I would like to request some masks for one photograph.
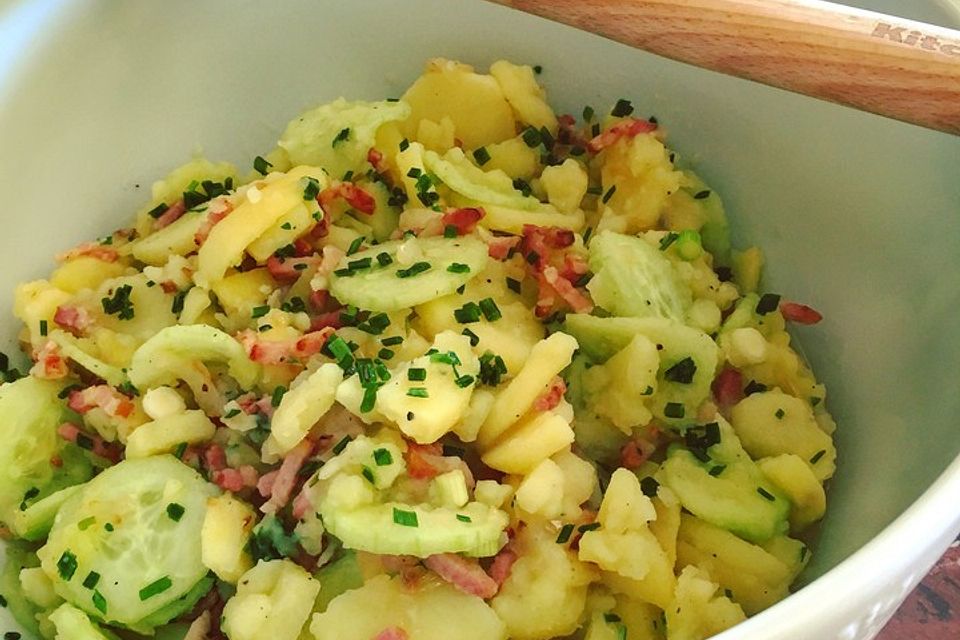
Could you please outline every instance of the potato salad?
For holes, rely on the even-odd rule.
[[[338,100],[307,110],[288,123],[275,146],[241,167],[196,157],[161,179],[129,225],[65,251],[49,277],[19,285],[14,302],[24,356],[0,357],[0,513],[7,555],[0,582],[2,601],[29,637],[54,639],[271,640],[703,640],[782,600],[810,558],[808,544],[826,506],[824,485],[835,471],[834,423],[824,405],[825,390],[792,346],[786,323],[816,324],[819,312],[762,288],[760,249],[732,250],[722,200],[666,143],[666,128],[625,99],[557,116],[539,83],[543,68],[497,61],[484,73],[452,60],[434,59],[401,97],[375,102]]]

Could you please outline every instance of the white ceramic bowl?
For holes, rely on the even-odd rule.
[[[717,640],[850,640],[871,638],[960,529],[960,323],[960,139],[677,64],[475,0],[355,1],[290,0],[277,3],[225,1],[0,0],[0,246],[6,259],[0,278],[0,307],[6,315],[2,347],[10,353],[16,329],[9,312],[14,284],[49,273],[53,254],[119,225],[141,204],[152,181],[201,147],[209,156],[245,165],[274,142],[283,124],[304,107],[340,96],[374,98],[398,94],[418,73],[427,58],[440,55],[484,65],[500,57],[540,65],[552,102],[566,112],[630,97],[643,113],[656,114],[671,131],[671,141],[725,197],[738,243],[757,243],[769,252],[768,286],[823,310],[826,320],[797,335],[830,392],[829,403],[839,424],[840,461],[820,542],[802,590]],[[960,7],[952,0],[860,0],[857,5],[954,26],[960,24]]]

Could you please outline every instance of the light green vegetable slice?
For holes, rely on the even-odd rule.
[[[405,120],[410,113],[410,107],[403,101],[393,102],[349,102],[341,98],[305,112],[290,122],[281,137],[278,144],[287,151],[293,165],[307,164],[322,167],[333,179],[340,179],[348,170],[360,174],[370,165],[365,166],[368,150],[374,146],[377,131],[383,123]]]
[[[341,558],[323,567],[317,572],[316,577],[322,586],[314,609],[319,612],[325,611],[332,600],[343,593],[363,586],[364,582],[363,574],[354,551],[347,551]]]
[[[138,348],[133,356],[128,374],[131,382],[139,389],[144,390],[161,385],[175,383],[178,378],[177,365],[184,360],[217,361],[227,363],[230,373],[244,389],[254,385],[259,377],[260,367],[249,358],[241,344],[227,333],[206,325],[184,325],[164,328]]]
[[[25,597],[19,577],[20,571],[25,568],[38,566],[38,561],[31,548],[21,542],[5,542],[5,554],[2,573],[0,573],[0,591],[6,600],[7,608],[14,619],[24,630],[36,637],[40,637],[39,627],[36,615],[41,609]]]
[[[63,331],[58,329],[50,331],[49,338],[58,345],[62,356],[72,361],[77,365],[114,386],[122,384],[125,380],[124,372],[119,368],[109,364],[89,354],[82,348],[78,339]]]
[[[204,520],[207,499],[219,491],[172,455],[158,457],[124,461],[107,469],[84,487],[61,507],[45,545],[37,553],[43,568],[60,596],[96,619],[120,624],[144,633],[165,622],[190,605],[186,597],[208,573],[201,561],[200,533]]]
[[[484,268],[487,258],[487,245],[474,235],[455,238],[432,237],[390,241],[345,257],[338,266],[337,272],[331,278],[330,292],[342,303],[377,312],[388,312],[412,307],[453,292],[479,273]],[[381,254],[386,254],[390,261],[384,267],[378,259]],[[369,260],[370,267],[351,269],[350,264],[364,264]],[[415,257],[401,263],[398,253]],[[467,270],[457,267],[452,271],[448,270],[452,264],[466,265]]]
[[[117,637],[111,633],[107,632],[91,621],[89,617],[82,611],[68,604],[63,604],[50,614],[49,618],[56,628],[57,633],[56,640],[110,640]]]
[[[660,317],[683,322],[688,308],[692,303],[692,294],[688,286],[682,281],[667,257],[657,248],[642,239],[605,230],[593,238],[590,244],[589,266],[595,275],[586,286],[595,303],[616,316],[639,317]]]
[[[454,147],[441,156],[435,152],[429,150],[424,153],[424,160],[426,168],[435,175],[448,187],[455,192],[477,203],[494,205],[529,211],[539,210],[544,206],[536,198],[524,195],[513,187],[513,180],[502,170],[485,171],[475,166],[465,155],[461,148]]]
[[[81,485],[74,485],[60,490],[38,501],[24,510],[19,510],[14,513],[13,524],[13,529],[17,536],[29,541],[41,540],[49,531],[53,524],[56,515],[62,505],[80,489]]]

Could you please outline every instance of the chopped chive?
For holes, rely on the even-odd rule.
[[[776,412],[775,411],[775,416],[778,420],[781,419],[785,416],[785,412],[782,408],[778,408]]]
[[[587,228],[583,234],[582,238],[583,244],[587,244],[591,236],[593,231],[593,227],[587,227]]]
[[[398,525],[410,527],[418,527],[419,525],[417,513],[413,511],[402,510],[395,507],[393,509],[393,522]]]
[[[520,191],[522,195],[526,196],[530,196],[532,193],[532,188],[527,181],[520,178],[515,178],[512,183],[513,187],[518,191]]]
[[[107,614],[107,602],[105,598],[98,590],[94,590],[92,597],[92,601],[96,609],[103,614]]]
[[[387,466],[393,463],[393,458],[391,452],[385,448],[381,448],[374,451],[373,454],[374,459],[377,466]]]
[[[568,542],[575,528],[575,524],[568,524],[563,525],[556,540],[556,544],[564,544]]]
[[[612,185],[603,195],[601,199],[602,203],[607,204],[612,197],[615,193],[617,189],[617,185]]]
[[[703,190],[698,192],[694,195],[694,199],[699,200],[705,199],[709,197],[711,195],[711,191],[709,190]]]
[[[41,336],[47,336],[48,332],[48,324],[47,320],[39,320],[39,332]]]
[[[508,289],[509,289],[515,293],[520,294],[521,292],[521,282],[515,278],[506,277],[505,280]]]
[[[104,528],[105,531],[109,532],[113,532],[114,530],[114,526],[113,524],[108,522],[109,523],[105,523]]]
[[[260,156],[256,156],[253,162],[253,166],[256,171],[262,175],[266,175],[271,167],[273,167],[273,164],[269,162],[264,158]]]
[[[381,344],[386,347],[395,346],[402,344],[405,339],[401,336],[389,336],[391,337],[384,338],[380,340]]]
[[[84,531],[91,526],[96,523],[96,519],[93,515],[89,517],[85,518],[78,522],[77,526],[80,531]]]
[[[342,142],[349,140],[351,132],[351,129],[348,127],[341,130],[334,138],[331,145],[334,148],[338,146]]]
[[[365,240],[365,237],[361,236],[352,241],[348,248],[346,255],[352,255],[358,251]]]
[[[406,394],[407,396],[421,398],[429,398],[428,389],[421,387],[409,388]]]
[[[595,522],[594,523],[590,523],[582,525],[578,528],[578,532],[584,533],[595,530],[599,529],[601,527],[601,523]]]
[[[350,436],[345,436],[332,448],[332,452],[336,455],[339,455],[346,447],[352,439]]]
[[[292,226],[290,222],[286,222],[281,225],[281,229],[286,230],[291,230]]]
[[[76,557],[71,551],[65,550],[57,562],[57,568],[59,576],[65,581],[69,581],[76,572],[78,565]]]
[[[478,336],[472,331],[468,328],[464,328],[460,334],[469,337],[470,345],[473,347],[477,346],[480,340],[479,336]]]
[[[344,174],[341,180],[344,182],[349,182],[353,180],[354,175],[354,171],[353,170],[349,170],[344,173]]]
[[[386,252],[380,252],[376,257],[379,264],[384,267],[390,265],[393,261],[392,257]]]
[[[134,316],[134,307],[130,297],[132,290],[132,286],[128,284],[118,287],[111,296],[105,297],[101,299],[101,304],[104,312],[111,315],[116,314],[122,320],[131,320]]]
[[[387,361],[393,358],[395,354],[395,351],[385,348],[381,348],[378,352],[378,357],[383,360]]]
[[[416,167],[411,167],[408,171],[406,175],[409,177],[416,179],[420,178],[423,174],[423,172],[420,168]]]
[[[422,261],[415,263],[408,268],[399,270],[396,273],[396,277],[401,278],[407,278],[418,274],[428,270],[431,268],[431,263]]]
[[[445,226],[443,234],[444,238],[451,239],[458,237],[458,230],[457,225],[449,224]]]
[[[586,191],[587,194],[597,196],[602,194],[603,192],[602,186],[598,185],[594,185],[588,187]]]
[[[640,480],[640,487],[644,495],[651,498],[656,497],[660,486],[658,481],[654,477],[647,476]]]
[[[455,366],[462,364],[457,354],[451,350],[446,352],[436,352],[430,353],[430,360],[433,362]]]
[[[765,315],[777,309],[780,301],[780,296],[776,294],[767,293],[762,295],[755,308],[756,313],[759,315]]]
[[[673,232],[669,232],[660,240],[659,247],[661,251],[663,251],[670,247],[678,238],[679,234]]]
[[[755,393],[765,392],[767,390],[767,386],[752,379],[744,388],[744,394],[747,396],[751,395]]]
[[[776,500],[775,496],[767,491],[762,487],[757,487],[757,491],[761,496],[767,500],[772,502]]]
[[[502,375],[507,374],[507,368],[503,360],[500,356],[488,351],[479,357],[480,367],[479,378],[482,383],[491,386],[495,386],[499,385]]]
[[[494,300],[488,297],[479,302],[479,306],[485,318],[488,322],[492,322],[501,318],[502,314]]]
[[[185,512],[185,507],[178,503],[169,503],[166,508],[166,512],[169,518],[174,521],[179,522]]]
[[[664,415],[667,417],[677,419],[683,418],[685,414],[685,408],[683,404],[676,402],[668,402],[664,408]]]
[[[820,450],[814,454],[810,459],[810,464],[815,464],[826,454],[826,450]]]
[[[172,581],[167,575],[161,578],[139,590],[139,600],[144,601],[169,589],[172,585]]]
[[[477,303],[470,301],[454,311],[454,316],[457,321],[462,324],[466,324],[480,321],[482,313],[481,307]]]
[[[542,140],[540,131],[533,127],[527,127],[522,134],[522,138],[524,142],[528,147],[533,148],[541,144]]]
[[[669,381],[684,384],[690,384],[697,370],[697,366],[691,357],[686,357],[673,365],[666,370],[664,374],[664,378]]]
[[[320,192],[320,185],[317,179],[309,176],[305,178],[305,182],[302,199],[305,201],[315,200],[318,196]]]
[[[370,268],[372,260],[369,256],[365,258],[349,261],[347,262],[347,268],[353,271]]]
[[[473,158],[477,161],[478,165],[482,166],[491,160],[491,156],[485,147],[480,147],[473,151]]]
[[[401,152],[407,150],[409,147],[410,143],[408,139],[404,138],[399,144],[399,149]]]
[[[368,413],[374,408],[376,400],[377,388],[376,384],[370,384],[364,387],[364,392],[359,410],[363,413]]]
[[[94,589],[101,578],[100,574],[94,571],[90,571],[84,579],[82,583],[82,586],[88,589]]]
[[[270,310],[270,305],[261,305],[253,308],[251,312],[251,319],[257,319],[262,317],[266,315]]]
[[[187,442],[182,442],[178,444],[173,453],[176,458],[182,459],[185,452],[188,446]],[[223,417],[229,418],[239,414],[241,412],[237,409],[235,415],[232,411],[227,415]]]
[[[424,381],[427,376],[427,369],[417,367],[408,369],[407,376],[408,381]]]
[[[535,74],[539,75],[542,73],[543,69],[542,65],[533,65],[533,70]]]
[[[459,388],[465,388],[469,386],[474,383],[474,377],[470,375],[463,375],[457,378],[456,378],[455,382]]]
[[[283,396],[287,392],[287,388],[281,385],[276,387],[273,391],[271,397],[271,406],[275,408],[280,406]]]
[[[148,212],[149,216],[155,219],[159,218],[163,213],[165,213],[168,207],[165,203],[161,203],[155,207]]]
[[[634,109],[631,101],[621,98],[617,102],[611,111],[611,115],[615,117],[626,117],[633,113]]]
[[[456,514],[456,519],[461,522],[467,523],[471,523],[473,521],[472,520],[469,516],[461,514]]]
[[[589,122],[594,118],[595,112],[591,106],[588,105],[584,107],[582,114],[582,118],[585,122]]]
[[[716,477],[720,476],[725,469],[726,469],[726,465],[714,465],[708,472],[710,476]]]

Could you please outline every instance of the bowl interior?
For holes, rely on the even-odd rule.
[[[960,139],[670,62],[602,39],[476,1],[442,0],[347,3],[300,0],[272,4],[269,11],[254,2],[132,2],[36,0],[0,3],[0,219],[5,230],[0,245],[8,259],[0,277],[0,306],[7,318],[1,337],[4,350],[12,353],[17,327],[9,313],[14,284],[49,273],[53,254],[123,223],[147,196],[151,182],[198,150],[243,166],[271,147],[286,121],[307,106],[340,96],[372,99],[399,94],[431,56],[446,56],[483,66],[499,58],[540,65],[551,102],[563,112],[579,113],[585,103],[601,107],[629,97],[643,114],[655,114],[670,131],[670,142],[724,197],[739,246],[759,245],[767,252],[766,288],[820,309],[826,321],[796,335],[829,391],[828,402],[838,423],[839,468],[831,489],[829,511],[807,580],[818,577],[870,540],[914,502],[960,453],[960,368],[960,327],[954,312],[960,305]],[[960,15],[948,0],[904,4],[896,0],[861,0],[857,5],[948,24]]]

